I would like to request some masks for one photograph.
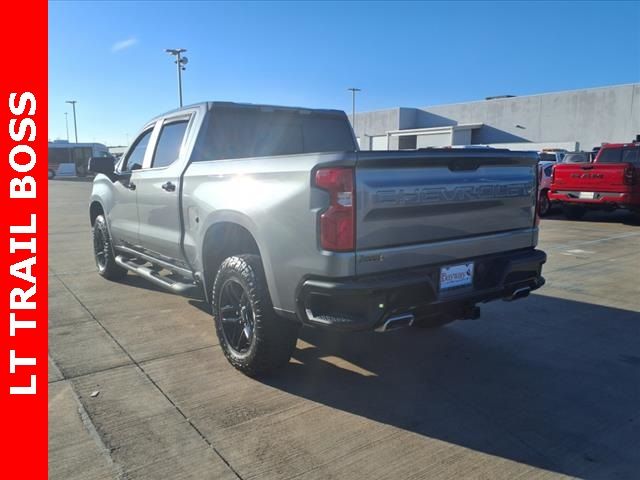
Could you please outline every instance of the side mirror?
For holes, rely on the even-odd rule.
[[[107,156],[109,157],[92,157],[89,159],[88,166],[89,171],[96,174],[101,173],[111,178],[113,177],[115,168],[114,161],[113,157]]]

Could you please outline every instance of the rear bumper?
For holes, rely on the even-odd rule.
[[[581,191],[558,190],[550,191],[549,196],[550,200],[569,204],[580,205],[587,207],[603,207],[608,208],[612,207],[629,208],[640,208],[640,193],[630,192],[601,192],[597,191],[593,192],[595,198],[579,198]]]
[[[473,285],[446,292],[439,292],[439,281],[441,264],[392,272],[384,274],[342,279],[308,278],[301,282],[297,289],[296,302],[297,314],[303,323],[346,331],[371,330],[381,325],[390,317],[405,313],[426,314],[446,313],[459,308],[502,298],[508,299],[517,291],[523,289],[535,290],[545,283],[541,270],[547,255],[540,250],[528,249],[505,253],[459,260],[452,262],[456,264],[474,261],[474,276]]]

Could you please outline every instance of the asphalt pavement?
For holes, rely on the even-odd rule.
[[[556,478],[563,477],[636,479],[640,472],[640,226],[629,213],[590,213],[581,221],[565,221],[559,214],[541,222],[540,246],[549,256],[544,272],[548,284],[526,299],[510,303],[499,301],[482,306],[481,320],[456,322],[438,330],[406,329],[393,332],[340,334],[304,328],[291,364],[267,379],[247,379],[227,363],[218,344],[210,314],[202,299],[170,294],[131,274],[122,282],[110,282],[97,275],[93,258],[88,209],[90,182],[49,181],[49,469],[50,479],[267,479]]]

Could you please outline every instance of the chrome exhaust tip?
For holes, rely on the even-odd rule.
[[[524,287],[514,291],[512,294],[504,298],[505,301],[513,301],[518,299],[525,298],[529,295],[531,291],[531,287]]]
[[[384,323],[375,329],[376,332],[386,332],[397,329],[411,326],[414,321],[414,314],[410,313],[389,317]]]

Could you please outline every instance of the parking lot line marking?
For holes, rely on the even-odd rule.
[[[593,240],[578,242],[573,242],[568,244],[553,246],[546,248],[548,250],[558,250],[573,247],[600,243],[612,240],[636,236],[640,236],[640,232],[630,232],[611,236]]]

